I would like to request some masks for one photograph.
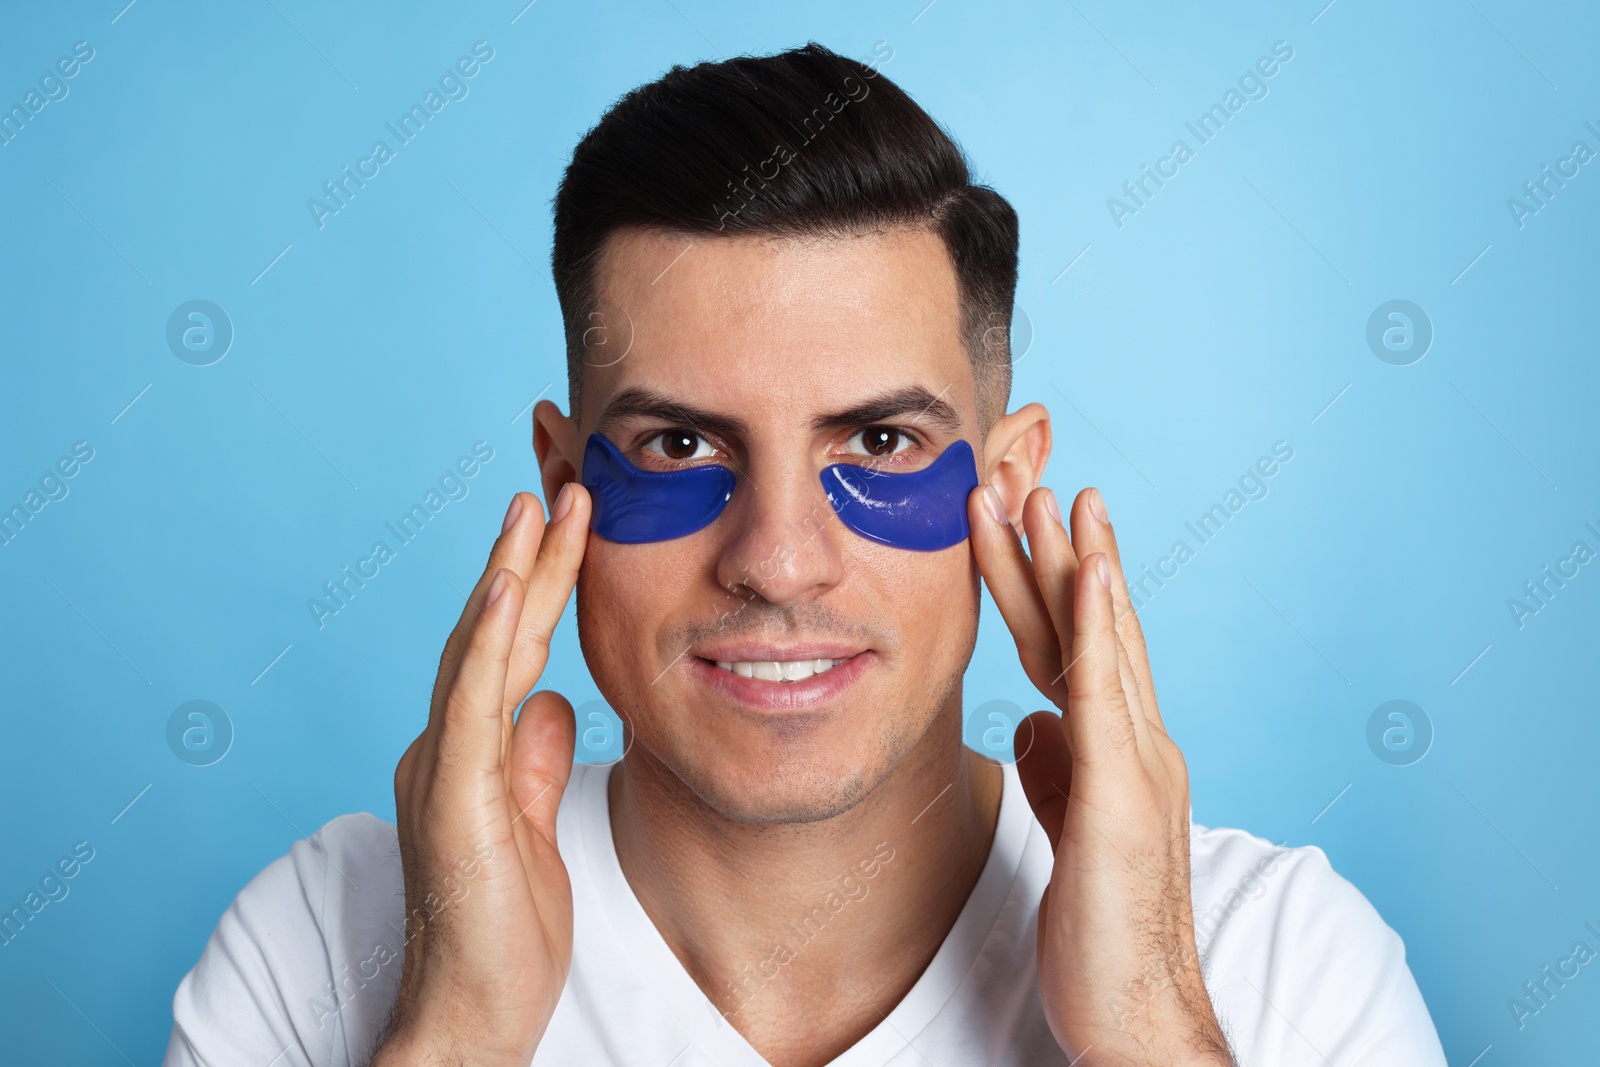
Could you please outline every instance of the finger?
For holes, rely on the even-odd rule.
[[[1150,740],[1152,729],[1144,713],[1141,690],[1130,657],[1119,633],[1114,626],[1112,632],[1112,639],[1115,647],[1119,682],[1125,699],[1140,751],[1145,756],[1153,755],[1153,747]],[[1091,534],[1100,532],[1096,516],[1088,513],[1088,504],[1081,498],[1073,516],[1075,528],[1089,527],[1083,535],[1084,541],[1081,551],[1087,556],[1092,546]],[[1113,610],[1115,609],[1115,577],[1113,574],[1111,591]]]
[[[1095,766],[1125,758],[1138,759],[1137,740],[1119,671],[1112,601],[1109,586],[1109,563],[1101,552],[1080,558],[1080,567],[1076,578],[1072,659],[1067,670],[1068,706],[1066,713],[1067,736],[1076,769]]]
[[[1031,492],[1025,502],[1022,516],[1038,587],[1061,646],[1062,664],[1067,661],[1073,634],[1072,606],[1073,584],[1078,569],[1078,559],[1061,518],[1057,501],[1051,489],[1040,487]],[[1064,671],[1056,675],[1057,686],[1064,682]]]
[[[1113,636],[1116,648],[1119,680],[1128,705],[1130,717],[1141,753],[1148,758],[1156,756],[1152,738],[1156,729],[1146,716],[1138,681],[1135,675],[1130,657],[1120,635],[1113,626]]]
[[[447,640],[442,653],[430,711],[430,727],[437,729],[441,718],[444,698],[452,685],[471,634],[477,625],[489,584],[500,569],[509,569],[526,583],[530,576],[535,552],[542,538],[545,523],[542,509],[533,494],[520,492],[514,495],[502,525],[502,530],[491,549],[485,569],[467,598],[457,622]]]
[[[523,706],[514,726],[507,763],[507,780],[516,810],[511,819],[529,888],[540,917],[546,917],[546,934],[560,943],[557,955],[570,959],[572,898],[570,880],[557,846],[556,832],[559,804],[570,779],[576,734],[574,714],[570,703],[554,691],[535,692]]]
[[[485,775],[501,776],[504,755],[503,702],[515,620],[523,607],[524,591],[521,579],[508,569],[500,569],[484,590],[482,607],[467,638],[465,649],[443,701],[442,719],[438,734],[436,776],[468,784]],[[479,611],[476,591],[468,602],[474,611]]]
[[[1034,685],[1059,704],[1064,696],[1057,681],[1061,671],[1062,644],[1056,632],[1036,580],[1034,569],[1011,524],[1005,519],[998,496],[990,486],[979,486],[970,493],[967,502],[972,548],[977,565],[1015,641],[1021,665]]]
[[[575,587],[588,540],[592,500],[584,486],[572,481],[564,486],[551,506],[551,517],[532,561],[524,605],[518,622],[506,691],[506,713],[510,715],[538,680],[548,660],[551,638]]]
[[[551,846],[555,845],[556,816],[560,800],[569,780],[573,762],[576,732],[574,712],[569,702],[557,692],[546,690],[532,694],[523,705],[514,725],[507,770],[511,793],[517,809],[516,817],[524,818]]]
[[[1024,718],[1017,728],[1014,745],[1019,754],[1016,765],[1024,792],[1037,819],[1049,838],[1053,850],[1058,849],[1063,824],[1068,807],[1072,777],[1072,765],[1063,716],[1046,711],[1041,711]]]
[[[1133,609],[1114,531],[1109,521],[1104,499],[1097,489],[1091,487],[1082,491],[1074,502],[1071,513],[1073,542],[1080,558],[1095,551],[1107,555],[1111,572],[1112,595],[1116,616],[1116,629],[1126,650],[1137,685],[1141,712],[1151,726],[1165,732],[1158,705],[1145,640],[1137,614]]]

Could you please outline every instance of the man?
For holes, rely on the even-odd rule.
[[[442,657],[428,722],[395,771],[397,827],[362,813],[332,820],[242,890],[176,995],[168,1064],[780,1065],[1444,1065],[1443,1055],[1397,937],[1316,848],[1278,848],[1242,832],[1191,826],[1185,761],[1167,734],[1103,498],[1089,488],[1065,512],[1040,480],[1051,448],[1048,414],[1036,403],[1009,412],[1009,322],[1017,272],[1017,216],[995,191],[972,183],[960,151],[924,112],[877,71],[813,45],[776,56],[680,68],[622,98],[579,144],[555,202],[554,274],[567,329],[571,415],[542,401],[533,438],[551,515],[519,493]],[[1030,680],[1057,706],[1018,725],[1014,768],[962,745],[962,677],[974,646],[982,580],[992,590]],[[575,587],[582,654],[626,728],[627,754],[615,766],[575,765],[572,707],[537,684],[558,618]]]

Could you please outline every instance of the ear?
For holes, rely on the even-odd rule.
[[[998,491],[1012,525],[1020,527],[1023,505],[1029,493],[1038,486],[1051,451],[1052,437],[1048,411],[1040,403],[1030,403],[1016,411],[1001,416],[990,429],[984,444],[984,480]]]
[[[581,464],[581,454],[577,420],[563,414],[551,400],[540,400],[533,411],[533,446],[540,469],[545,502],[552,502],[566,483],[578,480]]]

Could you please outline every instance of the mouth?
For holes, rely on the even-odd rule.
[[[877,659],[874,652],[835,646],[782,647],[730,646],[706,649],[685,658],[690,676],[744,707],[769,712],[813,710],[836,700],[860,678]]]

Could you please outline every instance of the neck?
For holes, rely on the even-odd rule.
[[[921,740],[859,804],[834,818],[804,824],[769,825],[731,820],[709,807],[666,766],[636,746],[609,781],[611,821],[619,864],[648,916],[705,995],[771,1064],[789,1066],[826,1063],[876,1026],[915,983],[956,921],[987,860],[996,827],[1003,781],[1001,768],[962,745],[959,695],[939,715]]]

